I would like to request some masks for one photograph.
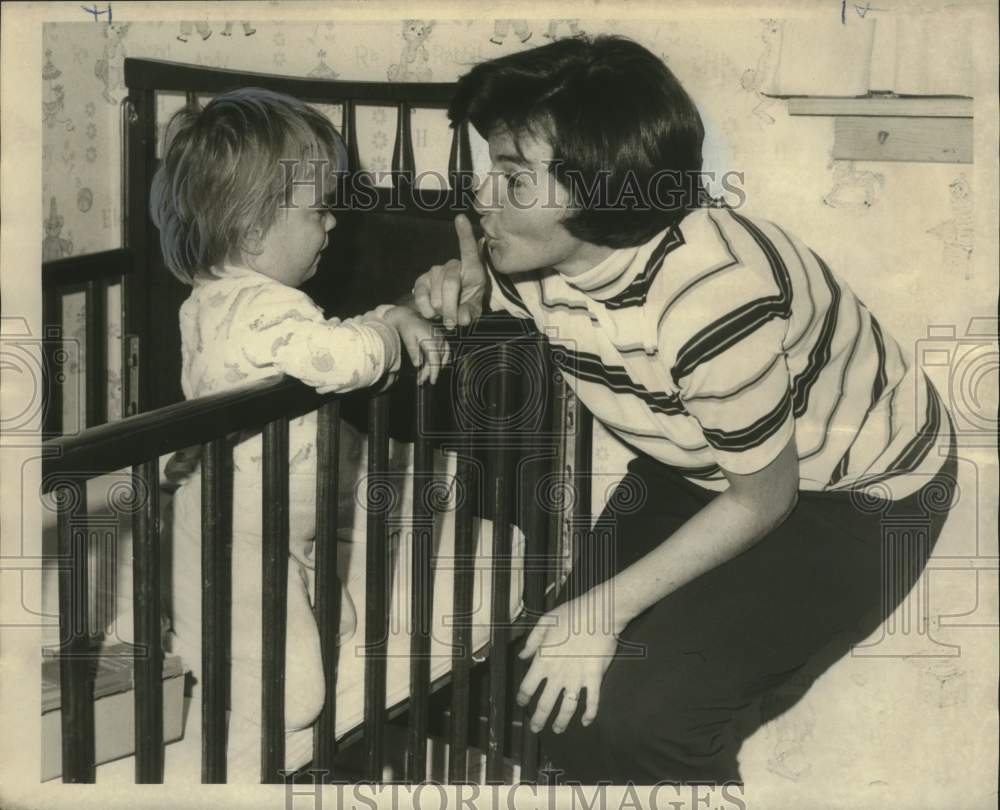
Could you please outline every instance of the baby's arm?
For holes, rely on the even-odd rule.
[[[397,331],[379,319],[379,310],[345,321],[325,319],[322,312],[306,294],[296,289],[275,284],[256,288],[237,317],[243,328],[239,330],[244,358],[256,368],[271,368],[295,377],[312,386],[327,391],[348,391],[371,386],[388,373],[399,370],[400,345]]]

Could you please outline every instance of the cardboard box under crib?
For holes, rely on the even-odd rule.
[[[95,757],[97,765],[134,754],[134,710],[133,661],[126,645],[115,645],[105,649],[99,659],[94,689]],[[59,661],[54,651],[46,649],[43,653],[42,680],[41,779],[45,781],[61,776],[62,762]],[[184,676],[181,659],[174,655],[165,655],[163,669],[163,716],[164,742],[171,742],[181,738],[183,729]]]

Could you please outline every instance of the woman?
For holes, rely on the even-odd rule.
[[[573,38],[478,65],[460,80],[448,114],[454,124],[468,120],[488,139],[493,170],[476,193],[485,247],[481,255],[467,219],[456,218],[462,258],[431,269],[414,286],[414,304],[425,317],[441,316],[449,328],[475,319],[486,304],[532,321],[563,349],[565,378],[598,420],[637,451],[624,482],[580,547],[559,605],[531,632],[522,655],[533,660],[517,694],[562,782],[739,782],[738,749],[783,685],[810,679],[875,630],[916,581],[943,523],[956,473],[950,420],[933,388],[847,286],[803,242],[776,225],[707,203],[697,184],[704,127],[690,98],[659,58],[628,39]],[[887,509],[925,518],[927,535],[884,550],[880,519]],[[883,570],[883,554],[910,560],[904,570]],[[583,618],[596,608],[608,621],[583,632]]]

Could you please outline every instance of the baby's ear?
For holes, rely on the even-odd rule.
[[[264,238],[264,229],[260,226],[253,226],[246,232],[241,249],[253,252],[257,252],[260,248]]]

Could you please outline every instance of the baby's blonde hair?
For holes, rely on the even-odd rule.
[[[282,206],[290,202],[293,183],[314,182],[328,196],[334,191],[330,177],[347,170],[345,144],[328,119],[308,105],[291,96],[259,88],[244,88],[215,97],[202,109],[188,107],[177,112],[168,123],[163,158],[152,182],[150,203],[152,220],[159,230],[163,260],[174,275],[187,284],[217,265],[240,258],[254,238],[267,232]]]

